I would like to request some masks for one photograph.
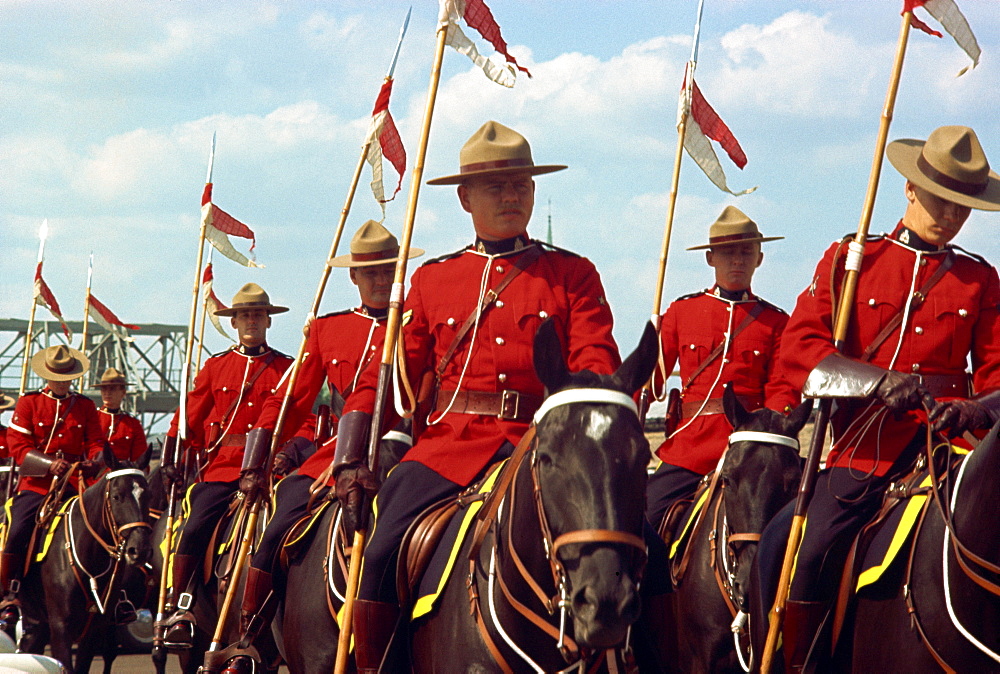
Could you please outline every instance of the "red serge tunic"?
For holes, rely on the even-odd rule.
[[[199,476],[199,481],[229,482],[239,478],[245,446],[246,434],[255,424],[267,398],[276,391],[293,359],[266,346],[258,351],[239,346],[235,346],[208,359],[196,378],[194,387],[187,397],[187,421],[190,448],[202,450],[203,467]],[[178,413],[174,415],[168,435],[177,437]],[[215,442],[206,447],[206,439],[217,436]]]
[[[533,367],[533,339],[540,324],[548,317],[554,318],[570,371],[587,369],[602,374],[614,373],[621,361],[612,333],[613,320],[597,270],[589,260],[568,252],[546,247],[532,264],[501,291],[495,303],[469,332],[450,360],[442,377],[440,391],[501,393],[506,390],[542,397],[544,388]],[[469,249],[425,263],[414,274],[406,301],[403,333],[407,369],[412,381],[419,381],[421,372],[436,368],[453,339],[482,296],[502,282],[518,258],[530,246],[514,252],[492,256]],[[476,476],[506,439],[516,444],[528,428],[529,421],[502,420],[494,416],[448,412],[431,412],[429,425],[402,460],[419,462],[452,481],[465,486]],[[364,372],[344,411],[373,411],[379,367],[373,364]],[[438,406],[450,402],[439,394]]]
[[[47,387],[40,391],[28,393],[19,398],[7,433],[9,452],[19,466],[29,451],[33,450],[51,455],[61,454],[61,458],[71,462],[99,458],[104,446],[104,436],[101,429],[95,404],[86,396],[73,392],[60,399],[52,395]],[[20,477],[17,490],[28,490],[43,494],[47,493],[51,484],[50,476],[35,477]]]
[[[657,449],[657,456],[666,463],[704,474],[714,469],[726,447],[732,428],[722,411],[702,409],[699,402],[715,399],[714,408],[719,404],[726,383],[732,381],[735,392],[749,409],[760,408],[765,402],[780,407],[797,402],[797,398],[786,389],[781,401],[769,399],[778,391],[768,383],[773,380],[782,332],[789,318],[785,312],[746,291],[740,301],[730,301],[719,295],[716,288],[682,297],[672,303],[663,315],[660,329],[664,371],[669,372],[679,360],[681,381],[685,382],[723,341],[726,333],[736,330],[758,303],[763,305],[761,313],[736,336],[726,353],[713,360],[681,394],[685,412],[676,432]]]
[[[920,375],[960,375],[966,371],[967,359],[971,355],[973,388],[977,395],[1000,387],[1000,283],[996,269],[981,258],[949,246],[957,254],[953,265],[929,292],[925,301],[911,312],[904,325],[892,332],[874,353],[870,362],[880,367]],[[868,238],[844,353],[857,360],[914,291],[920,289],[941,265],[948,251],[921,252],[893,238],[907,233],[899,225],[893,235]],[[878,403],[847,406],[854,414],[833,414],[834,444],[826,464],[884,475],[920,427],[924,412],[911,412],[897,420]],[[816,269],[813,283],[800,295],[784,334],[779,366],[790,384],[800,391],[811,370],[824,358],[836,351],[832,343],[831,297],[831,267],[839,244],[830,246]],[[835,283],[840,288],[844,262],[840,255]]]
[[[306,351],[286,415],[283,442],[302,426],[312,411],[312,407],[325,379],[345,398],[351,393],[367,362],[380,359],[386,325],[360,308],[326,315],[315,320],[310,328]],[[316,479],[330,464],[334,457],[335,443],[331,441],[322,446],[298,468],[298,473]],[[284,394],[280,391],[267,400],[255,427],[274,428]]]
[[[98,411],[100,424],[104,435],[117,459],[125,461],[137,461],[147,449],[145,433],[139,420],[130,414],[120,411],[111,411],[102,406]]]

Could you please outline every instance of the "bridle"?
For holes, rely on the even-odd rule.
[[[491,528],[500,500],[508,500],[512,512],[515,499],[515,476],[525,455],[531,453],[530,468],[535,506],[555,594],[549,596],[532,575],[512,545],[508,545],[507,552],[521,578],[550,616],[559,611],[559,629],[555,629],[545,617],[533,611],[515,597],[495,567],[498,536],[495,536],[489,575],[491,588],[495,579],[508,603],[521,615],[555,640],[558,649],[567,662],[575,662],[584,657],[579,647],[566,633],[567,618],[571,615],[571,603],[569,599],[569,577],[558,553],[564,546],[590,544],[621,544],[639,551],[636,565],[639,584],[646,557],[646,545],[642,537],[625,531],[605,529],[583,529],[566,532],[554,537],[544,506],[537,465],[537,437],[534,432],[546,415],[553,410],[569,404],[611,404],[627,408],[638,417],[636,404],[631,397],[621,392],[598,388],[566,389],[549,396],[534,415],[533,425],[522,439],[504,470],[506,475],[500,478],[482,511],[485,515],[479,523]],[[474,607],[478,607],[478,592],[475,588],[475,562],[484,533],[481,529],[476,532],[470,556],[472,566],[468,580],[470,595]],[[475,610],[480,631],[494,657],[505,671],[510,671],[483,622],[481,610]],[[497,620],[496,613],[492,611],[497,629],[510,647],[537,670],[541,671],[508,637]],[[508,517],[508,542],[512,533],[513,517]],[[492,589],[489,598],[492,609]]]

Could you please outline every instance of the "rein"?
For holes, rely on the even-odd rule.
[[[619,405],[628,409],[638,416],[637,406],[631,397],[621,392],[595,388],[581,388],[561,391],[548,396],[534,415],[533,423],[518,444],[480,512],[469,554],[470,568],[467,583],[471,605],[481,636],[496,661],[504,672],[513,671],[502,655],[484,621],[476,579],[478,571],[477,563],[485,537],[494,529],[501,505],[506,500],[513,512],[515,500],[515,478],[528,452],[532,453],[530,464],[534,501],[544,548],[556,594],[548,595],[532,575],[511,543],[514,517],[508,517],[507,551],[518,573],[547,612],[548,617],[536,612],[517,599],[496,567],[496,554],[500,539],[499,532],[495,532],[490,558],[490,613],[497,629],[511,648],[537,671],[543,671],[506,635],[493,608],[492,584],[495,578],[505,599],[515,611],[554,640],[564,660],[577,663],[571,669],[579,667],[583,670],[585,654],[566,632],[567,619],[571,612],[568,590],[568,576],[558,554],[561,548],[568,545],[596,543],[607,544],[623,544],[640,550],[644,564],[646,553],[645,542],[641,536],[617,530],[587,529],[564,533],[554,538],[543,505],[534,452],[537,446],[536,427],[550,411],[562,406],[579,403]],[[559,611],[559,628],[554,627],[548,620]],[[593,666],[599,666],[602,660],[599,656]]]

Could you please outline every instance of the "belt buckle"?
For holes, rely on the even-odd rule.
[[[501,394],[500,410],[496,417],[503,420],[514,420],[518,417],[520,393],[515,390],[508,390],[504,389]]]

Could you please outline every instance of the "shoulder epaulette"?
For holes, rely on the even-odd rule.
[[[966,255],[971,258],[987,266],[993,266],[984,257],[980,255],[966,250],[957,245],[951,244],[951,248]]]
[[[431,259],[424,262],[421,266],[426,266],[432,264],[441,262],[458,257],[468,250],[468,248],[461,248],[463,249]]]
[[[868,234],[866,237],[866,242],[870,242],[880,240],[886,238],[889,234],[882,233],[878,234]],[[856,230],[855,232],[850,232],[842,236],[840,240],[842,242],[855,238],[857,234]]]
[[[219,357],[231,352],[235,349],[235,346],[231,346],[225,350],[211,355],[210,358],[212,358]]]
[[[532,240],[535,244],[540,246],[543,250],[562,253],[576,258],[582,257],[580,254],[561,248],[549,243],[536,240]]]
[[[355,309],[344,309],[346,310],[337,311],[325,314],[317,318],[316,320],[330,317],[343,315],[352,313]]]
[[[32,391],[26,392],[20,395],[19,397],[27,397],[41,395],[43,391],[39,390],[36,390]]]
[[[680,296],[674,300],[676,302],[695,298],[705,294],[706,290],[702,290]]]
[[[783,315],[787,315],[786,311],[780,307],[758,296],[756,298],[758,302],[759,302],[768,308],[773,310]]]

